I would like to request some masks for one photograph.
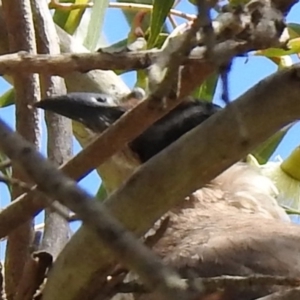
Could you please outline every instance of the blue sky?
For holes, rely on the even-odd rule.
[[[246,58],[237,58],[234,62],[230,73],[229,90],[231,99],[234,99],[246,91],[260,80],[276,71],[277,69],[276,65],[265,58],[250,55]],[[108,9],[103,29],[106,38],[109,44],[116,42],[125,38],[128,34],[129,28],[121,12],[117,9]],[[300,125],[298,124],[292,128],[276,151],[273,157],[278,154],[284,158],[288,156],[293,149],[300,144]],[[92,193],[96,192],[99,186],[99,177],[93,172],[92,174],[80,182],[80,185]],[[0,117],[14,128],[14,107],[0,109]],[[288,22],[300,23],[300,3],[298,3],[287,17]],[[10,199],[5,185],[0,184],[0,201],[1,207],[6,206]],[[181,10],[188,13],[194,13],[195,11],[193,6],[189,4],[186,0],[182,0],[177,9]],[[131,88],[135,82],[134,73],[130,73],[122,76],[124,80]],[[4,93],[10,86],[0,77],[0,94]],[[220,95],[220,87],[219,85],[214,101],[218,103]],[[76,154],[80,149],[78,144],[74,141],[74,150]],[[42,141],[44,153],[46,142],[44,136]],[[43,220],[39,217],[39,222]]]

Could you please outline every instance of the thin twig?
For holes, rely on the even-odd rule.
[[[9,177],[2,174],[0,174],[0,182],[2,182],[8,185],[14,186],[20,188],[22,191],[27,193],[33,191],[34,189],[35,188],[31,185],[30,185],[27,183],[16,178]]]
[[[206,47],[206,57],[208,57],[213,64],[214,60],[214,50],[216,42],[216,39],[215,34],[210,15],[210,9],[209,2],[204,0],[197,0],[197,4],[199,8],[200,19],[201,21],[201,29],[203,36],[203,43]]]
[[[6,160],[1,162],[0,165],[0,171],[4,170],[11,167],[12,165],[11,161],[8,159]]]
[[[146,11],[152,11],[153,9],[153,5],[142,4],[136,3],[122,3],[113,2],[109,3],[109,8],[119,8],[123,10]],[[76,9],[84,9],[93,7],[93,3],[80,4],[70,3],[61,3],[58,1],[52,0],[49,4],[49,8],[52,9],[56,9],[68,11]],[[173,9],[172,8],[168,14],[183,18],[187,20],[192,21],[196,18],[196,15],[188,14],[178,10]]]
[[[170,15],[169,14],[168,18],[173,28],[176,28],[178,26],[174,18]]]

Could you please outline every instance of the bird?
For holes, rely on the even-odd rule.
[[[276,201],[278,190],[271,180],[262,175],[257,169],[243,162],[238,162],[225,171],[205,186],[190,195],[162,218],[169,218],[168,225],[162,236],[152,248],[162,258],[164,262],[176,268],[185,279],[190,276],[211,277],[229,275],[235,276],[266,275],[292,277],[300,277],[300,260],[298,256],[300,249],[300,226],[290,223],[290,219]],[[188,131],[197,126],[222,109],[220,106],[200,100],[188,98],[162,118],[156,122],[128,145],[130,149],[139,159],[140,164],[146,163],[154,156],[168,147]],[[111,96],[95,93],[71,93],[64,95],[45,99],[37,103],[37,107],[54,112],[81,123],[94,133],[102,132],[114,123],[136,103],[141,100],[137,97],[129,106],[124,104],[116,105],[114,100]],[[270,285],[254,285],[240,286],[236,284],[227,288],[223,286],[216,299],[251,300],[277,292],[279,287]],[[157,295],[150,293],[147,294],[122,295],[122,299],[129,299],[150,300],[159,299]],[[161,219],[152,229],[154,232],[160,228]]]
[[[221,107],[213,103],[197,99],[188,99],[180,104],[151,126],[143,133],[131,142],[129,146],[133,152],[137,155],[141,163],[144,163],[171,144],[184,134],[195,127],[200,124],[212,115],[221,109]],[[91,130],[96,133],[101,133],[121,117],[129,109],[140,101],[140,95],[133,91],[129,100],[131,107],[127,105],[111,105],[113,101],[110,96],[104,94],[90,93],[72,93],[52,98],[45,99],[35,104],[36,107],[51,111],[59,114],[81,123]]]

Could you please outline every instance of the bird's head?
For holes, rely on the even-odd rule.
[[[134,88],[131,93],[128,94],[119,101],[121,104],[119,105],[115,98],[109,95],[101,93],[78,92],[47,98],[35,104],[34,106],[46,110],[62,115],[73,120],[81,123],[94,132],[102,132],[124,114],[127,110],[135,105],[144,98],[145,92],[140,88]]]
[[[126,110],[121,107],[116,105],[111,97],[107,95],[98,93],[70,93],[68,94],[45,99],[35,104],[35,107],[41,108],[61,115],[83,124],[90,129],[96,132],[102,132],[120,117]]]

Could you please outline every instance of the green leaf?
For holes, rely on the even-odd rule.
[[[282,205],[281,203],[281,207],[285,209],[285,212],[290,215],[300,215],[300,211],[289,206],[285,205]]]
[[[211,102],[213,99],[216,89],[219,75],[216,73],[215,73],[211,75],[201,84],[201,86],[196,89],[193,94],[194,97],[198,99],[205,100],[209,102]]]
[[[170,34],[164,33],[160,33],[156,41],[155,45],[157,48],[161,48],[165,42],[166,40],[169,35]]]
[[[83,15],[85,11],[85,9],[76,9],[68,11],[56,9],[53,18],[54,22],[68,33],[72,35],[73,35],[80,23]],[[78,4],[86,4],[90,1],[88,0],[62,0],[59,2],[64,2]]]
[[[146,71],[144,70],[138,70],[136,74],[137,74],[137,80],[135,86],[138,87],[143,88],[145,90],[147,89],[148,83],[148,76]]]
[[[292,54],[292,51],[290,50],[286,50],[278,48],[268,48],[270,49],[260,50],[255,52],[255,55],[263,56],[268,57],[278,57],[286,55],[288,55]]]
[[[109,4],[109,0],[94,0],[94,4],[91,12],[90,21],[89,21],[87,34],[84,41],[84,46],[90,50],[90,51],[94,51],[96,49],[100,36],[102,32],[102,28],[105,16],[105,13],[107,8]]]
[[[287,23],[287,26],[290,37],[291,38],[293,39],[294,38],[300,37],[300,24],[293,23],[289,23],[288,25]]]
[[[163,28],[166,19],[170,11],[174,4],[175,0],[163,0],[165,1],[158,0],[154,0],[153,9],[151,16],[150,25],[150,33],[148,41],[148,47],[149,49],[153,48],[156,43],[159,36]]]
[[[107,196],[107,192],[102,182],[97,192],[96,197],[96,198],[100,200],[101,202],[105,200]]]
[[[258,161],[260,165],[267,163],[267,162],[283,139],[286,134],[292,126],[293,124],[287,126],[280,130],[268,139],[253,151],[252,153]]]
[[[126,38],[106,47],[99,49],[99,51],[102,51],[108,53],[120,52],[125,51],[128,43]]]
[[[291,39],[288,43],[288,47],[294,52],[291,54],[300,53],[300,38],[298,37],[299,38],[295,38]]]
[[[298,37],[290,40],[289,41],[287,45],[288,49],[289,50],[286,50],[278,48],[271,48],[263,50],[256,51],[255,54],[255,55],[259,55],[267,57],[277,57],[295,54],[300,53],[300,38]]]
[[[0,96],[0,106],[1,108],[9,106],[15,104],[15,93],[14,88],[12,88],[10,89]]]

